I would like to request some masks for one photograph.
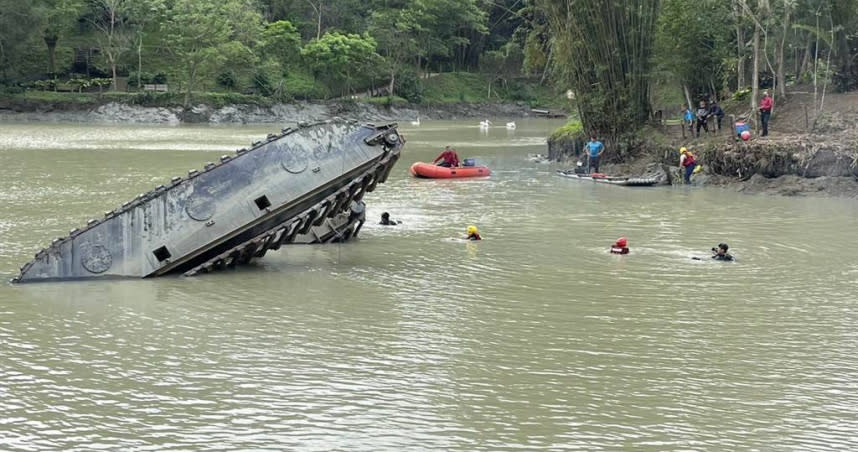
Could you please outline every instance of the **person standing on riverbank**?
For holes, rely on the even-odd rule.
[[[717,101],[713,101],[709,108],[710,115],[715,117],[717,121],[717,129],[714,131],[721,131],[722,121],[725,115],[723,109],[718,105]]]
[[[683,123],[684,121],[683,127],[687,127],[690,133],[693,133],[694,121],[694,114],[690,108],[686,107],[682,112],[683,116]],[[683,131],[683,137],[685,136]]]
[[[680,148],[680,168],[684,170],[684,180],[685,184],[691,184],[690,178],[698,164],[693,154],[684,147]]]
[[[707,121],[710,115],[709,109],[706,105],[705,101],[700,101],[699,106],[696,113],[696,118],[697,122],[696,127],[696,135],[699,139],[700,135],[700,130],[702,126],[704,132],[708,134],[709,130],[708,129]]]
[[[588,156],[588,174],[593,173],[599,173],[599,165],[600,157],[604,151],[605,148],[603,143],[597,140],[595,134],[592,134],[590,140],[587,144]]]
[[[760,118],[762,130],[761,136],[766,137],[768,134],[768,127],[772,109],[773,109],[773,100],[769,95],[768,91],[764,91],[762,100],[760,102]]]

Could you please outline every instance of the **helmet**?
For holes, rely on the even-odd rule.
[[[473,225],[471,225],[467,227],[467,233],[469,234],[473,234],[477,233],[477,227]]]
[[[685,153],[687,152],[687,148],[685,147],[681,147],[679,150],[680,154]]]
[[[627,246],[628,243],[626,238],[625,237],[621,237],[616,241],[616,245],[619,247],[623,248]]]

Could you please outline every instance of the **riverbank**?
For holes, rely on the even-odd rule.
[[[337,117],[366,121],[452,120],[471,118],[519,118],[533,116],[531,109],[526,103],[453,103],[433,105],[389,105],[358,101],[350,101],[277,103],[270,105],[248,104],[232,104],[220,106],[205,104],[197,104],[187,109],[177,106],[149,106],[115,102],[88,104],[74,104],[58,102],[24,102],[0,98],[0,121],[41,121],[54,122],[171,124],[190,123],[282,123],[325,120]]]
[[[750,142],[725,143],[723,138],[702,142],[685,144],[703,165],[703,171],[692,176],[692,186],[714,186],[746,193],[792,196],[820,196],[858,198],[858,133],[844,132],[835,135],[798,134],[766,139],[757,139]],[[666,146],[649,143],[626,161],[607,162],[601,166],[601,171],[610,174],[652,177],[667,185],[680,185],[684,184],[678,164],[678,149],[680,144]],[[573,146],[568,144],[570,152],[562,152],[562,145],[554,144],[551,151],[554,155],[562,154],[561,162],[573,166],[579,158],[586,163],[586,157],[579,153],[576,158]]]
[[[819,117],[809,125],[807,131],[797,130],[796,124],[805,125],[795,117],[804,111],[804,105],[795,101],[782,107],[778,119],[768,137],[754,137],[746,142],[734,139],[726,129],[718,134],[696,138],[683,138],[678,126],[646,127],[636,138],[637,143],[620,145],[621,150],[611,149],[605,154],[600,170],[609,174],[653,177],[664,185],[684,185],[678,164],[678,149],[684,146],[691,150],[703,166],[703,171],[692,177],[692,185],[720,187],[741,192],[790,196],[817,196],[858,198],[858,93],[832,94],[831,112]],[[557,133],[549,139],[549,158],[572,167],[579,158],[586,162],[582,141],[574,135]]]

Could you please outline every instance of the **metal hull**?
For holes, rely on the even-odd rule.
[[[349,212],[355,202],[385,179],[398,158],[403,144],[395,126],[358,125],[341,121],[329,121],[294,129],[288,129],[232,156],[223,156],[218,164],[208,163],[202,171],[192,170],[187,178],[174,178],[169,186],[161,186],[106,214],[102,220],[91,220],[85,228],[72,230],[69,236],[56,240],[22,268],[15,282],[117,277],[147,277],[179,272],[191,275],[204,271],[246,263],[325,224],[325,220]]]
[[[651,178],[638,178],[616,177],[594,177],[584,174],[577,174],[571,171],[558,170],[557,173],[560,176],[574,179],[587,180],[599,183],[624,186],[636,187],[646,187],[655,185],[658,180]]]

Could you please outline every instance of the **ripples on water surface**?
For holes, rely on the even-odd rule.
[[[496,128],[484,135],[473,125],[427,122],[419,129],[404,128],[409,145],[389,181],[366,198],[372,223],[383,210],[405,223],[390,229],[367,223],[359,241],[339,246],[293,247],[268,255],[254,267],[195,278],[0,286],[0,450],[191,450],[214,449],[379,450],[858,450],[858,347],[854,237],[858,209],[854,201],[754,197],[707,189],[629,189],[589,184],[553,177],[553,166],[527,162],[526,153],[544,152],[543,138],[557,123],[520,121],[515,133]],[[0,164],[5,178],[0,194],[0,272],[8,280],[37,247],[148,189],[267,134],[272,127],[155,127],[0,124]],[[411,179],[406,173],[411,162],[431,160],[446,143],[490,165],[496,173],[488,180],[434,181]],[[688,259],[725,240],[739,260],[731,265]],[[607,255],[607,246],[621,234],[630,238],[631,256]],[[467,244],[459,239],[471,222],[479,226],[485,241]]]

